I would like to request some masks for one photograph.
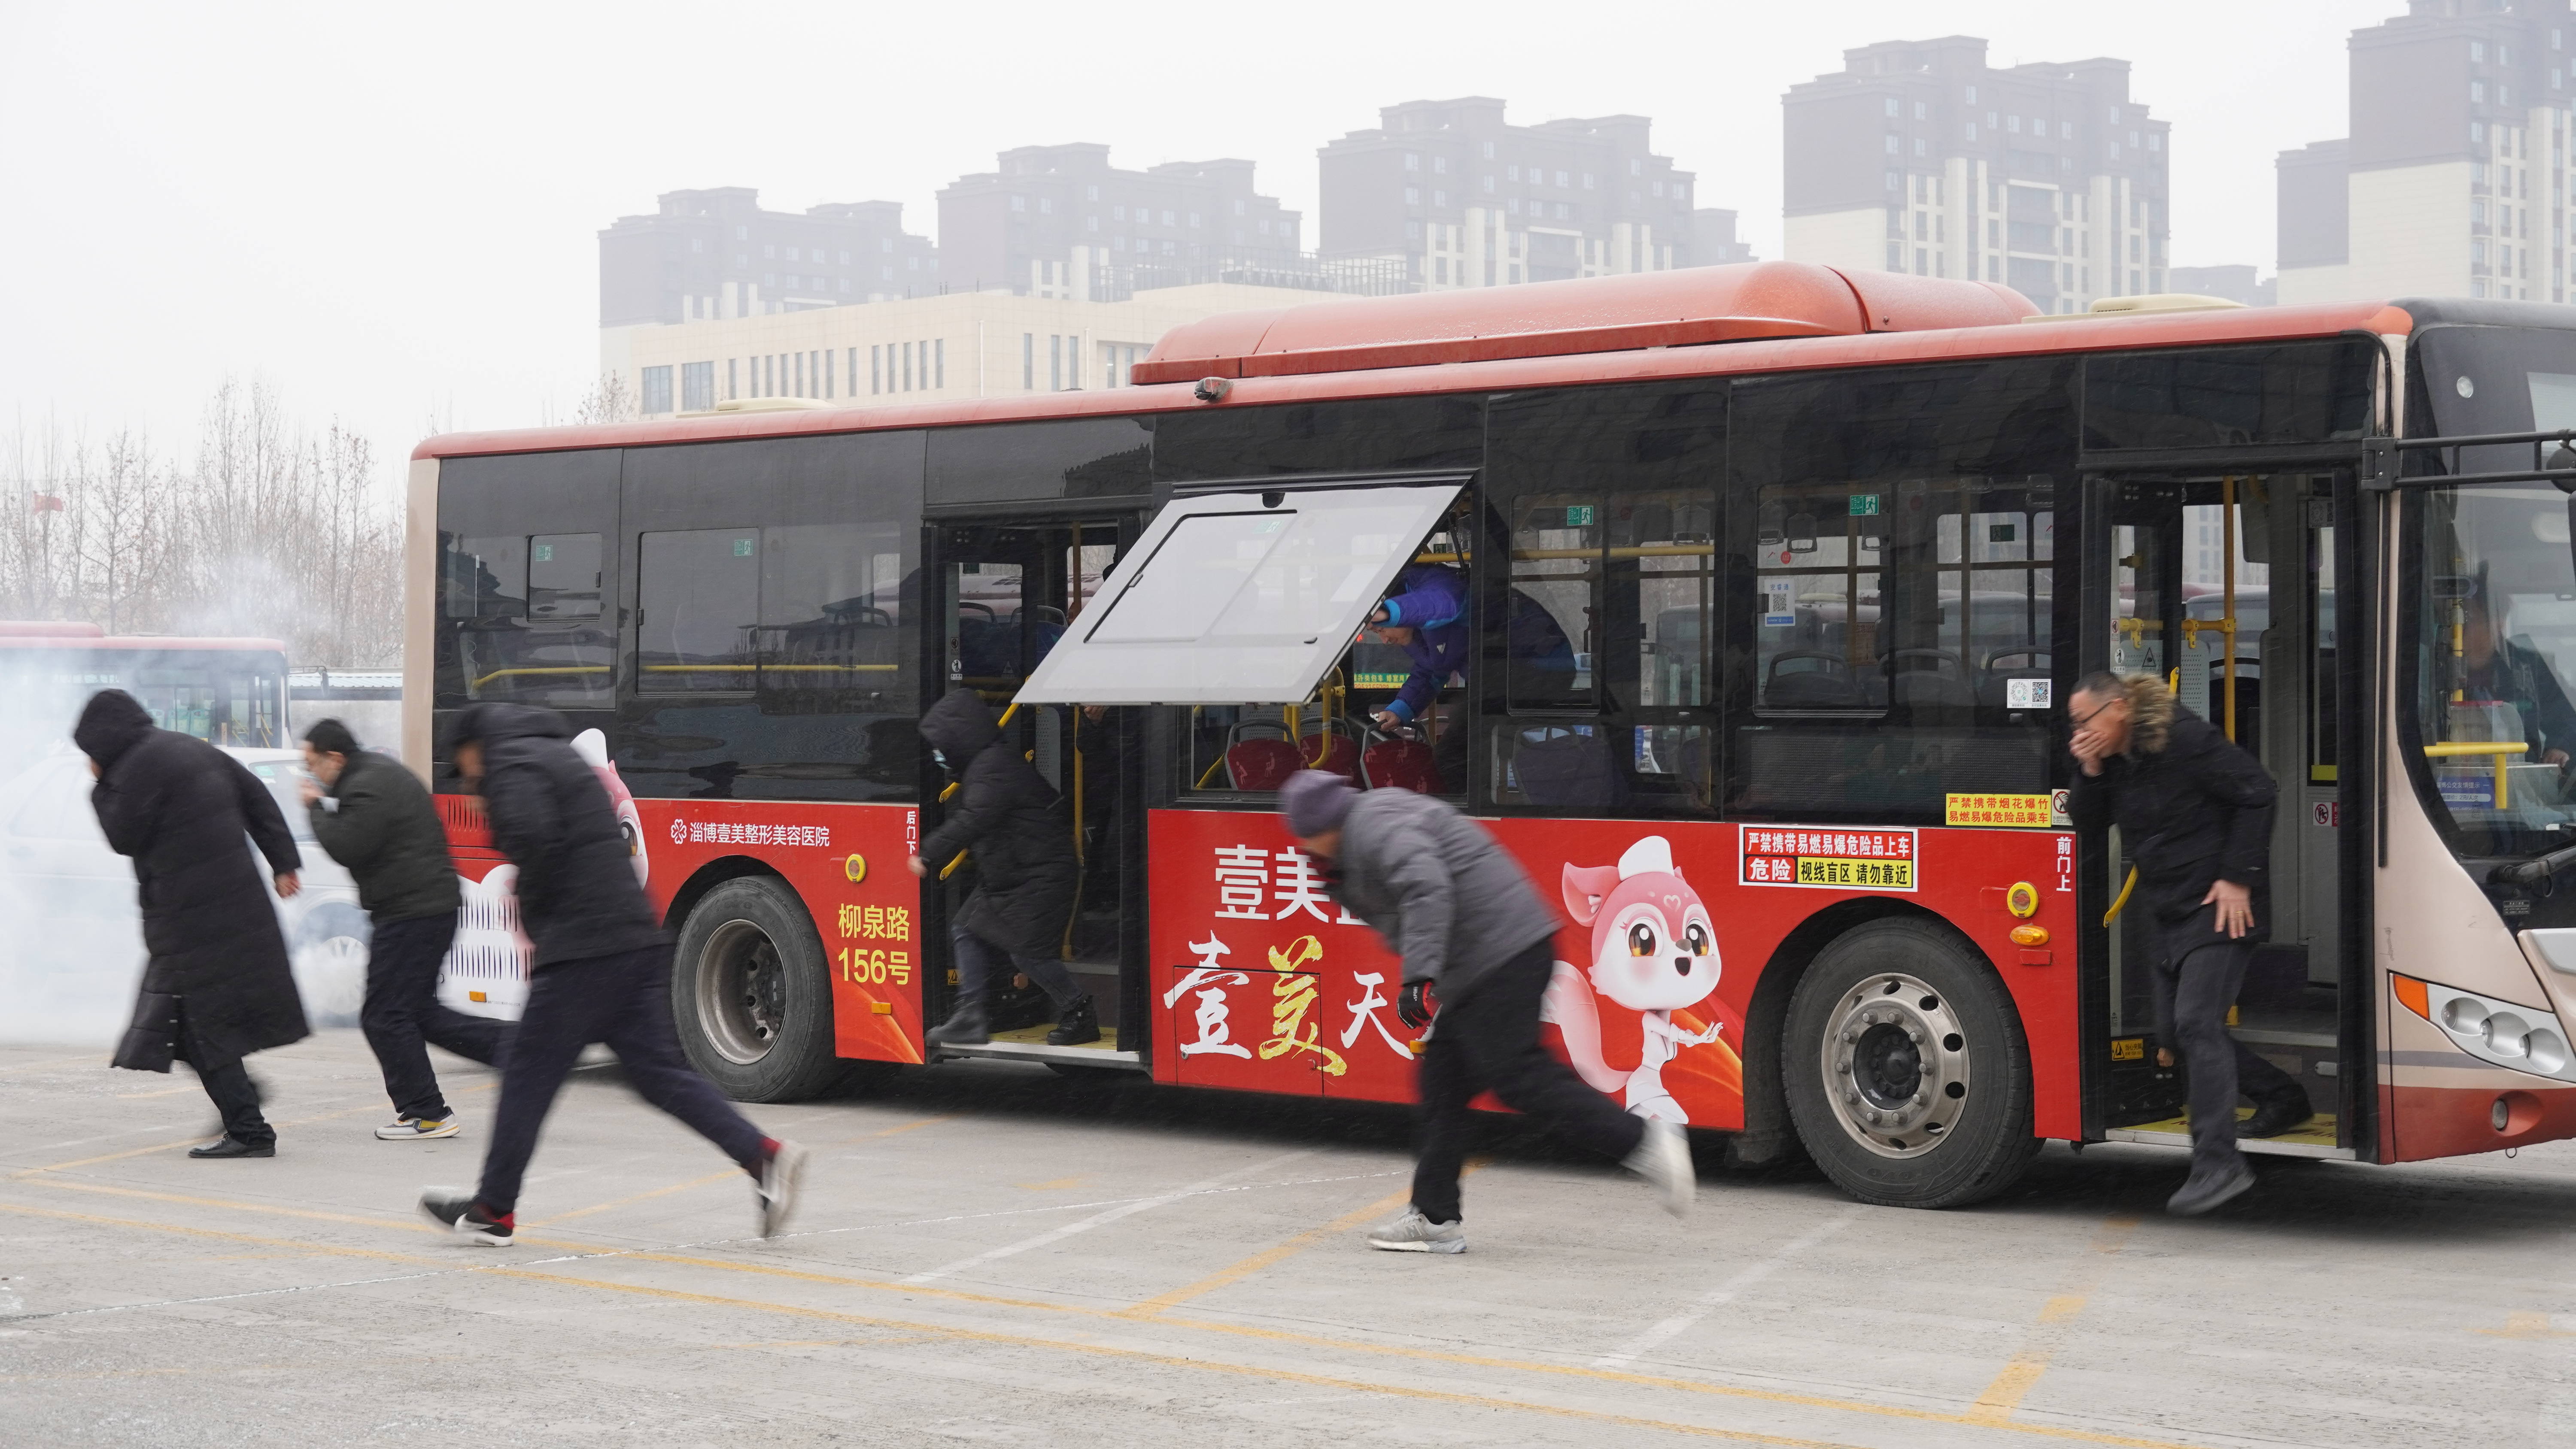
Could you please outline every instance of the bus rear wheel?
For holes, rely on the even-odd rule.
[[[2012,1000],[1992,968],[1948,929],[1917,920],[1880,920],[1863,925],[1829,942],[1800,980],[1787,1013],[1781,1057],[1791,1116],[1811,1157],[1849,1195],[1876,1205],[1927,1208],[1957,1207],[1988,1198],[2016,1181],[2034,1152],[2028,1049]]]
[[[817,1095],[842,1075],[835,1055],[830,983],[821,943],[801,903],[781,883],[746,877],[718,885],[692,908],[680,932],[672,984],[673,1013],[685,1051],[696,1068],[736,1101],[790,1102]]]

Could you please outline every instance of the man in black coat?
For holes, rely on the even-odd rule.
[[[301,860],[282,812],[265,784],[225,751],[186,734],[156,728],[141,703],[112,688],[91,697],[74,731],[74,741],[92,760],[94,809],[109,845],[134,860],[148,960],[134,1021],[116,1064],[166,1071],[172,1055],[190,1062],[223,1119],[223,1136],[190,1152],[192,1158],[274,1157],[275,1132],[260,1112],[259,1093],[242,1063],[248,1054],[298,1041],[309,1033],[274,906],[243,842],[246,834],[270,867],[279,897],[296,895]]]
[[[2153,982],[2161,1039],[2180,1048],[2187,1075],[2193,1157],[2191,1174],[2167,1205],[2178,1216],[2203,1214],[2253,1186],[2253,1175],[2238,1147],[2235,1108],[2240,1089],[2258,1104],[2242,1135],[2275,1136],[2308,1120],[2313,1111],[2299,1083],[2236,1040],[2225,1023],[2253,948],[2268,932],[2269,838],[2276,787],[2257,760],[2208,722],[2182,708],[2160,678],[2097,672],[2081,681],[2071,702],[2071,752],[2081,767],[2069,806],[2076,826],[2091,833],[2118,823],[2125,852],[2139,873],[2131,908],[2151,912],[2158,941]]]
[[[460,1131],[430,1064],[425,1041],[487,1066],[497,1063],[508,1037],[507,1023],[452,1010],[435,997],[439,972],[454,939],[461,894],[444,827],[422,781],[396,760],[362,749],[344,723],[324,718],[307,731],[303,745],[308,774],[301,791],[317,843],[350,873],[372,925],[366,989],[359,1023],[384,1076],[397,1119],[374,1130],[383,1141],[451,1137]]]
[[[972,850],[977,884],[951,924],[951,940],[960,983],[956,1008],[949,1021],[925,1035],[930,1044],[972,1045],[990,1040],[985,991],[1005,962],[1043,987],[1061,1014],[1046,1040],[1051,1045],[1074,1045],[1099,1040],[1096,1009],[1062,965],[1060,952],[1079,877],[1069,816],[1058,808],[1059,797],[1024,757],[1002,737],[987,706],[972,690],[956,689],[939,699],[921,720],[921,738],[963,782],[942,823],[908,863],[915,876],[927,878],[962,851]]]
[[[792,1213],[807,1149],[763,1135],[686,1061],[674,1025],[671,1001],[672,947],[632,867],[631,852],[597,772],[572,749],[570,723],[553,710],[506,704],[480,704],[465,710],[454,727],[450,752],[459,772],[481,794],[493,844],[515,867],[520,924],[533,947],[529,996],[506,1058],[493,1132],[478,1190],[431,1188],[420,1203],[430,1218],[483,1245],[507,1246],[513,1239],[515,1205],[539,1129],[561,1085],[585,1046],[600,1041],[614,1050],[632,1085],[649,1102],[714,1142],[755,1180],[760,1234],[774,1236]]]

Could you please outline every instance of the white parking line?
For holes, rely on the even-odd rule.
[[[1274,1170],[1296,1160],[1312,1155],[1316,1149],[1304,1149],[1228,1172],[1158,1196],[1133,1201],[1027,1239],[989,1250],[898,1281],[908,1285],[925,1284],[980,1266],[1049,1245],[1091,1229],[1216,1188],[1240,1178]]]
[[[1594,1368],[1620,1369],[1670,1339],[1688,1330],[1716,1309],[1732,1301],[1743,1290],[1767,1278],[1793,1258],[1837,1233],[1863,1211],[1863,1205],[1852,1204],[1763,1258],[1745,1266],[1681,1312],[1660,1321],[1612,1353],[1593,1360]]]

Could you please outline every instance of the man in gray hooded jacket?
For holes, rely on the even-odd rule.
[[[1441,800],[1402,789],[1355,791],[1336,774],[1308,770],[1290,778],[1280,792],[1281,808],[1300,848],[1323,864],[1327,888],[1349,913],[1368,923],[1403,961],[1397,1014],[1416,1031],[1431,1025],[1435,992],[1439,1019],[1425,1035],[1418,1087],[1418,1158],[1408,1210],[1369,1235],[1370,1245],[1390,1251],[1464,1252],[1459,1183],[1474,1096],[1487,1089],[1569,1141],[1618,1161],[1657,1188],[1668,1210],[1684,1213],[1695,1191],[1695,1175],[1684,1133],[1676,1124],[1633,1117],[1546,1051],[1538,1039],[1540,1002],[1553,971],[1557,917],[1515,861],[1476,823]]]

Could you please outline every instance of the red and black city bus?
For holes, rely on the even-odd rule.
[[[863,1063],[917,1063],[952,994],[945,929],[973,862],[919,883],[902,866],[938,815],[945,776],[916,744],[915,720],[945,690],[978,689],[1057,789],[1083,884],[1062,952],[1105,1007],[1102,1043],[1050,1048],[1036,1019],[964,1053],[1242,1090],[1401,1101],[1413,1068],[1390,956],[1334,908],[1277,821],[1267,787],[1301,763],[1448,795],[1491,826],[1565,912],[1549,1035],[1588,1079],[1636,1109],[1722,1132],[1748,1163],[1803,1147],[1846,1189],[1880,1203],[1958,1204],[1998,1190],[2043,1140],[2182,1142],[2179,1080],[2159,1062],[2142,920],[2121,912],[2122,841],[2081,836],[2064,813],[2066,692],[2089,669],[2151,670],[2257,754],[2278,783],[2272,920],[2234,1016],[2239,1037],[2299,1076],[2322,1111],[2312,1129],[2252,1149],[2386,1162],[2576,1135],[2576,898],[2551,887],[2576,854],[2566,677],[2576,646],[2563,442],[2576,420],[2576,309],[2447,300],[2250,310],[2182,298],[2057,319],[1998,286],[1767,264],[1302,306],[1178,328],[1120,390],[438,437],[412,463],[405,755],[431,772],[486,914],[478,970],[510,976],[507,884],[435,739],[452,711],[488,699],[562,709],[620,795],[649,887],[680,943],[673,999],[693,1059],[740,1098],[810,1095]],[[1406,566],[1456,570],[1479,641],[1409,742],[1371,725],[1408,666],[1356,627]]]

